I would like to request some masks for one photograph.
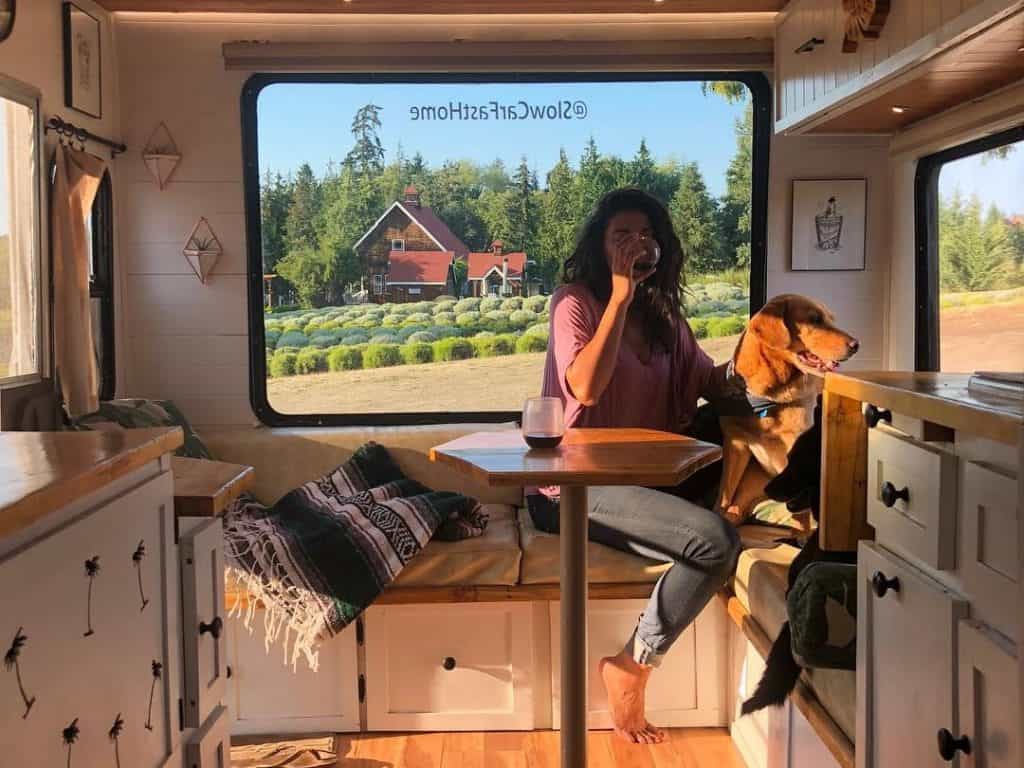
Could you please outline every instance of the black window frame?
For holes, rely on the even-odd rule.
[[[919,159],[916,170],[914,192],[915,228],[915,371],[938,372],[942,363],[940,357],[941,341],[939,286],[939,241],[938,222],[939,200],[938,182],[942,167],[947,163],[1011,144],[1024,141],[1024,124],[955,146]]]
[[[772,128],[772,89],[764,72],[649,72],[441,73],[257,73],[248,78],[241,90],[241,128],[247,256],[250,384],[250,404],[262,424],[273,427],[298,426],[383,426],[498,422],[519,421],[519,411],[462,411],[343,414],[283,414],[273,409],[268,400],[265,331],[258,130],[258,100],[263,88],[281,83],[424,84],[614,82],[680,82],[733,81],[743,83],[750,91],[753,113],[750,285],[750,315],[759,310],[767,301],[767,221],[770,143]]]
[[[113,217],[114,213],[112,179],[109,171],[105,171],[94,200],[91,212],[92,250],[93,269],[89,287],[90,300],[96,299],[100,300],[100,327],[92,330],[101,337],[101,352],[98,368],[100,383],[99,399],[103,401],[113,399],[116,389],[116,375],[114,305],[114,236]]]

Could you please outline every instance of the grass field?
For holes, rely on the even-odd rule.
[[[460,411],[521,411],[525,398],[539,394],[545,357],[543,352],[418,365],[316,374],[271,379],[267,381],[268,401],[276,411],[287,414]],[[701,341],[702,346],[718,363],[728,359],[735,347],[738,336]]]

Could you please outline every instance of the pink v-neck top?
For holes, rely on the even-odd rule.
[[[561,398],[564,407],[566,427],[601,427],[646,428],[681,433],[688,427],[695,415],[698,398],[707,391],[713,376],[714,362],[698,345],[687,322],[681,322],[677,349],[671,353],[656,348],[649,361],[643,362],[627,344],[621,343],[612,379],[598,402],[592,406],[585,406],[576,399],[566,379],[566,373],[578,354],[594,336],[606,307],[583,284],[571,284],[558,288],[552,297],[550,338],[545,366],[542,395]]]

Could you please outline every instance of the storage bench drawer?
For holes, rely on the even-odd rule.
[[[534,727],[533,671],[536,667],[532,604],[523,602],[432,605],[397,605],[372,607],[366,614],[366,688],[367,726],[369,730],[528,730]]]
[[[959,703],[957,724],[945,727],[950,738],[943,739],[945,749],[953,748],[956,740],[969,748],[970,754],[960,754],[960,768],[1019,768],[1021,755],[1020,706],[1017,659],[1012,645],[992,634],[976,621],[961,621],[959,629]]]
[[[877,540],[887,547],[938,570],[954,570],[956,557],[957,457],[937,448],[898,435],[883,428],[873,428],[868,432],[868,467],[867,514],[869,523],[875,527]]]

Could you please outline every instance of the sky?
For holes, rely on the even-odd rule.
[[[977,193],[985,209],[993,202],[1006,214],[1024,214],[1024,142],[1017,142],[1008,156],[1004,159],[984,157],[980,155],[973,155],[945,164],[939,172],[939,189],[941,197],[948,198],[957,187],[966,198]]]
[[[558,161],[559,149],[564,147],[574,168],[587,141],[593,135],[600,153],[632,159],[643,137],[657,162],[674,157],[683,161],[697,161],[712,195],[724,193],[725,170],[735,150],[734,121],[742,115],[743,105],[730,105],[716,95],[703,96],[698,82],[623,83],[357,84],[278,84],[267,87],[258,98],[258,122],[261,171],[293,172],[305,161],[321,176],[329,160],[341,161],[351,146],[350,125],[355,112],[368,102],[381,106],[381,140],[389,162],[400,144],[407,157],[420,152],[431,167],[438,167],[446,160],[470,159],[484,165],[500,157],[511,172],[524,154],[543,185],[546,172]],[[451,103],[482,106],[489,119],[432,119],[417,107],[448,107]],[[570,118],[495,119],[493,104],[512,107],[513,116],[521,115],[524,107],[544,110],[568,103]]]

